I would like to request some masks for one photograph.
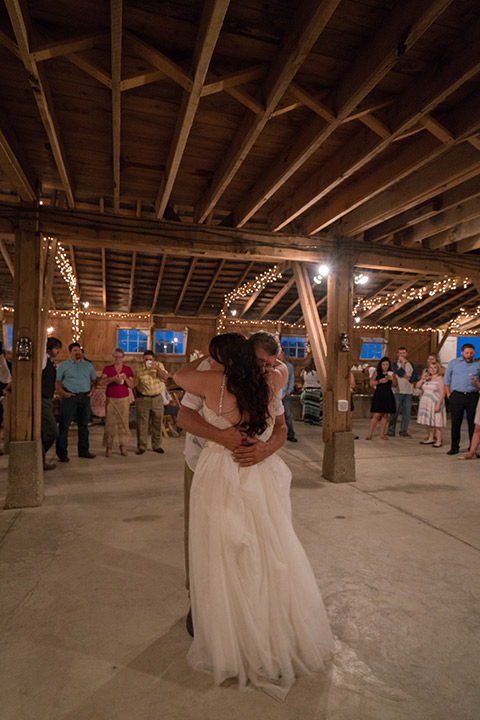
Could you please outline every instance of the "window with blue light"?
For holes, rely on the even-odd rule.
[[[117,334],[117,345],[126,353],[144,353],[148,348],[148,332],[142,330],[127,328],[119,328]]]
[[[461,349],[463,345],[468,343],[474,346],[475,350],[475,358],[480,358],[480,336],[457,336],[457,347],[456,356],[459,357],[461,356]]]
[[[4,348],[8,351],[12,351],[13,339],[13,325],[7,325],[6,328],[6,348]]]
[[[360,359],[365,360],[380,360],[383,356],[383,342],[363,342],[362,345],[360,355]]]
[[[304,337],[284,336],[281,340],[281,347],[284,353],[286,358],[299,358],[304,359],[306,356],[306,345],[307,339]]]
[[[154,354],[184,355],[186,350],[185,345],[185,331],[165,330],[155,330],[154,335]]]

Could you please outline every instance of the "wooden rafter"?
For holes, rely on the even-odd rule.
[[[264,288],[260,288],[251,295],[250,296],[246,302],[244,306],[238,316],[240,318],[242,318],[248,311],[256,301],[262,292],[263,292]]]
[[[122,18],[123,0],[111,0],[111,63],[112,85],[112,122],[113,156],[113,197],[114,211],[118,212],[120,208],[120,151],[121,129],[121,92],[120,88],[121,76],[122,40]]]
[[[183,287],[177,302],[174,312],[176,315],[181,305],[186,293],[198,260],[198,258],[192,258],[189,269],[186,277],[184,283]]]
[[[31,57],[35,62],[40,62],[57,57],[69,55],[92,48],[103,43],[108,36],[104,33],[96,33],[68,40],[64,40],[53,43],[37,48],[31,52]]]
[[[196,315],[200,315],[211,293],[226,262],[225,259],[219,260],[219,262],[212,278],[209,283],[209,287],[203,297],[202,301],[197,310]]]
[[[477,232],[475,235],[466,238],[462,240],[456,242],[455,248],[458,253],[466,253],[480,248],[480,233]]]
[[[5,216],[5,211],[0,214],[0,232],[11,232],[12,222],[17,222],[20,217],[27,219],[32,217],[38,221],[39,231],[87,247],[104,247],[130,252],[133,245],[138,252],[155,255],[166,252],[177,256],[204,257],[206,252],[209,258],[267,262],[296,261],[317,263],[335,253],[336,243],[327,233],[313,239],[258,231],[229,229],[221,227],[161,222],[137,218],[133,227],[129,218],[44,207],[38,208],[38,216],[29,209],[17,206],[8,209],[9,221]],[[354,240],[351,244],[356,253],[355,264],[357,268],[363,268],[421,273],[466,275],[473,276],[480,274],[480,258],[449,255],[433,255],[428,251],[399,248],[395,246],[373,246]]]
[[[193,82],[191,90],[184,91],[173,137],[160,189],[157,196],[156,205],[156,218],[162,218],[169,200],[199,104],[207,72],[230,0],[209,0],[203,4],[203,12],[195,48],[192,72]]]
[[[450,4],[451,0],[434,0],[420,5],[416,0],[406,0],[397,5],[391,13],[386,24],[382,28],[382,33],[375,36],[370,44],[366,44],[326,99],[325,105],[336,109],[334,121],[329,122],[319,118],[313,121],[309,119],[292,144],[270,167],[265,174],[246,195],[233,212],[234,225],[240,227],[306,162],[342,123],[355,108],[390,70],[398,59],[398,49],[400,38],[406,47],[411,47],[436,19],[441,12]]]
[[[461,241],[474,236],[478,237],[480,233],[480,214],[478,211],[473,218],[468,221],[462,222],[443,231],[433,235],[425,241],[429,249],[435,250],[453,243],[457,243],[457,251],[459,251],[458,245],[460,240]],[[460,251],[465,253],[465,250]]]
[[[318,375],[322,387],[326,387],[326,367],[327,345],[322,325],[315,302],[307,271],[305,265],[298,263],[293,263],[293,269],[295,281],[297,285],[298,293],[307,330],[312,346],[312,350]]]
[[[295,278],[291,277],[284,285],[275,295],[265,307],[262,311],[258,317],[259,320],[264,318],[281,299],[291,288],[295,283]]]
[[[132,256],[131,268],[130,277],[129,291],[128,300],[128,308],[127,313],[131,313],[135,283],[135,275],[137,254],[136,251],[133,251]]]
[[[160,266],[153,298],[150,313],[153,313],[155,310],[162,281],[164,273],[167,256],[168,255],[164,254],[161,260]]]
[[[36,189],[38,184],[34,172],[25,158],[20,145],[11,126],[3,112],[0,111],[0,166],[10,180],[16,191],[22,200],[33,202],[37,197],[37,193]]]
[[[13,279],[15,274],[14,271],[14,265],[9,253],[6,247],[3,239],[0,239],[0,249],[1,253],[10,273],[10,274]]]
[[[457,185],[478,175],[480,168],[480,153],[464,143],[455,146],[430,163],[411,175],[408,184],[399,181],[363,203],[357,202],[355,208],[344,217],[338,227],[333,227],[334,231],[341,228],[342,234],[354,236],[373,226],[434,197],[440,192],[451,189]],[[322,210],[325,226],[329,224],[328,216],[337,216],[337,210],[341,203],[340,194],[328,203],[328,197],[322,205]],[[358,181],[354,181],[354,186],[345,190],[350,197],[369,190],[371,179],[377,177],[377,172],[373,171],[366,181],[364,189],[360,189]],[[317,215],[317,220],[323,225],[323,220]],[[387,168],[382,168],[382,177],[386,172]],[[342,200],[345,201],[345,193]]]
[[[457,151],[473,161],[478,151],[467,145],[464,152],[458,145],[466,145],[463,141],[480,125],[480,100],[477,93],[473,93],[445,116],[449,123],[458,128],[457,143],[453,148],[447,148],[430,134],[423,134],[414,139],[395,155],[395,163],[389,162],[380,165],[362,179],[356,178],[322,200],[302,221],[302,227],[305,234],[313,234],[345,214],[345,203],[351,211],[348,216],[342,220],[342,233],[353,235],[378,223],[407,208],[398,208],[395,213],[384,215],[378,213],[378,209],[385,207],[380,199],[384,193],[391,196],[393,187],[409,176],[418,177],[425,169],[426,177],[430,179],[430,186],[434,185],[435,175],[429,172],[430,165],[441,163],[444,157],[449,157]],[[439,183],[432,192],[423,197],[418,197],[411,207],[431,198],[443,190],[447,190],[450,186],[444,187]],[[369,210],[373,220],[367,224],[361,224],[359,229],[357,224],[352,222],[357,216],[369,214]],[[345,230],[346,222],[351,222],[352,230]],[[455,184],[468,178],[459,179]],[[372,212],[374,206],[376,211]]]
[[[195,219],[199,222],[204,222],[233,178],[263,130],[281,98],[338,5],[340,0],[306,0],[299,9],[283,47],[272,64],[263,84],[259,97],[265,98],[264,115],[252,117],[249,113],[245,116],[225,157],[215,174],[211,185],[205,195],[195,209]]]
[[[445,232],[461,223],[480,217],[480,197],[477,197],[457,206],[438,214],[403,231],[395,234],[394,238],[396,242],[407,247],[411,247],[417,242],[421,242],[424,238],[438,237],[439,233]],[[480,196],[480,183],[477,178],[478,190]]]
[[[172,80],[188,91],[192,90],[193,84],[191,78],[187,75],[182,68],[162,53],[127,30],[124,30],[124,37],[139,56],[161,71]]]
[[[22,61],[28,73],[33,92],[51,147],[69,207],[74,207],[74,199],[71,181],[52,98],[44,72],[30,56],[29,38],[31,34],[30,24],[25,5],[18,0],[6,0],[6,6],[15,35]]]
[[[445,143],[445,135],[448,135],[448,144],[453,143],[455,138],[445,127],[428,116],[429,111],[444,100],[462,84],[479,72],[480,61],[472,55],[468,42],[480,43],[480,26],[475,26],[470,30],[471,38],[465,39],[463,35],[459,40],[451,45],[440,70],[436,67],[422,76],[420,80],[416,77],[393,104],[384,110],[380,118],[368,115],[361,119],[369,125],[352,138],[339,156],[335,156],[296,189],[292,197],[272,214],[269,221],[272,229],[281,229],[286,224],[313,206],[319,200],[384,151],[397,138],[421,121],[423,127],[438,130],[432,137],[438,141],[440,133],[438,128],[443,127],[444,132],[439,142],[424,142],[425,148],[417,158],[417,162],[403,171],[411,172],[419,167],[424,161],[442,153]],[[314,210],[305,224],[305,234],[314,232],[318,229]],[[378,137],[371,135],[372,128]]]
[[[264,63],[241,71],[238,71],[219,76],[217,80],[206,82],[202,89],[202,97],[224,91],[227,91],[238,86],[263,78],[268,69],[268,65]]]
[[[112,89],[112,84],[111,77],[93,63],[77,53],[72,54],[67,56],[66,59],[92,77],[107,88]]]

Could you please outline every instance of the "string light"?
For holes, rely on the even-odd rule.
[[[55,260],[59,271],[62,277],[68,286],[72,301],[72,309],[70,313],[72,328],[72,338],[74,342],[79,341],[83,327],[83,320],[81,316],[80,299],[76,277],[72,267],[64,249],[61,243],[57,243]],[[50,242],[51,238],[46,238]]]
[[[456,318],[449,323],[448,328],[452,331],[456,331],[461,330],[462,326],[466,323],[479,317],[480,315],[480,304],[475,309],[467,312],[464,308],[460,308],[460,312]],[[469,334],[473,334],[469,329]]]
[[[469,277],[464,277],[461,281],[457,278],[446,278],[434,282],[430,285],[426,285],[420,288],[410,288],[400,293],[392,292],[382,296],[377,296],[373,298],[359,298],[356,303],[353,309],[353,315],[366,311],[376,310],[386,306],[393,306],[398,303],[406,303],[415,300],[421,300],[427,295],[432,297],[438,294],[442,294],[451,290],[456,290],[458,285],[461,283],[465,290],[471,281]]]
[[[227,321],[237,324],[245,324],[238,320],[233,321],[227,319],[230,306],[236,301],[240,299],[244,299],[258,292],[261,292],[268,284],[273,282],[282,277],[282,273],[279,271],[276,265],[259,275],[252,281],[247,282],[225,295],[223,308],[221,310],[217,320],[217,335],[225,331]]]

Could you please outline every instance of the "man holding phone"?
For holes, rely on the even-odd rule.
[[[168,374],[163,364],[155,361],[154,354],[150,349],[143,353],[142,363],[134,370],[134,384],[136,391],[136,401],[137,451],[138,455],[143,454],[147,447],[149,421],[151,416],[152,442],[152,449],[158,453],[164,453],[162,446],[162,425],[164,410],[164,403],[162,395]]]

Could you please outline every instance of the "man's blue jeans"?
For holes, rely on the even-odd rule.
[[[408,431],[408,427],[411,415],[412,399],[413,398],[412,394],[394,393],[396,404],[396,412],[390,416],[387,434],[390,435],[395,435],[397,419],[399,414],[401,413],[402,417],[400,429],[400,435],[405,435]]]
[[[284,407],[284,412],[285,420],[287,427],[287,439],[291,439],[295,437],[295,434],[291,414],[291,397],[286,395],[282,398],[282,402]]]

